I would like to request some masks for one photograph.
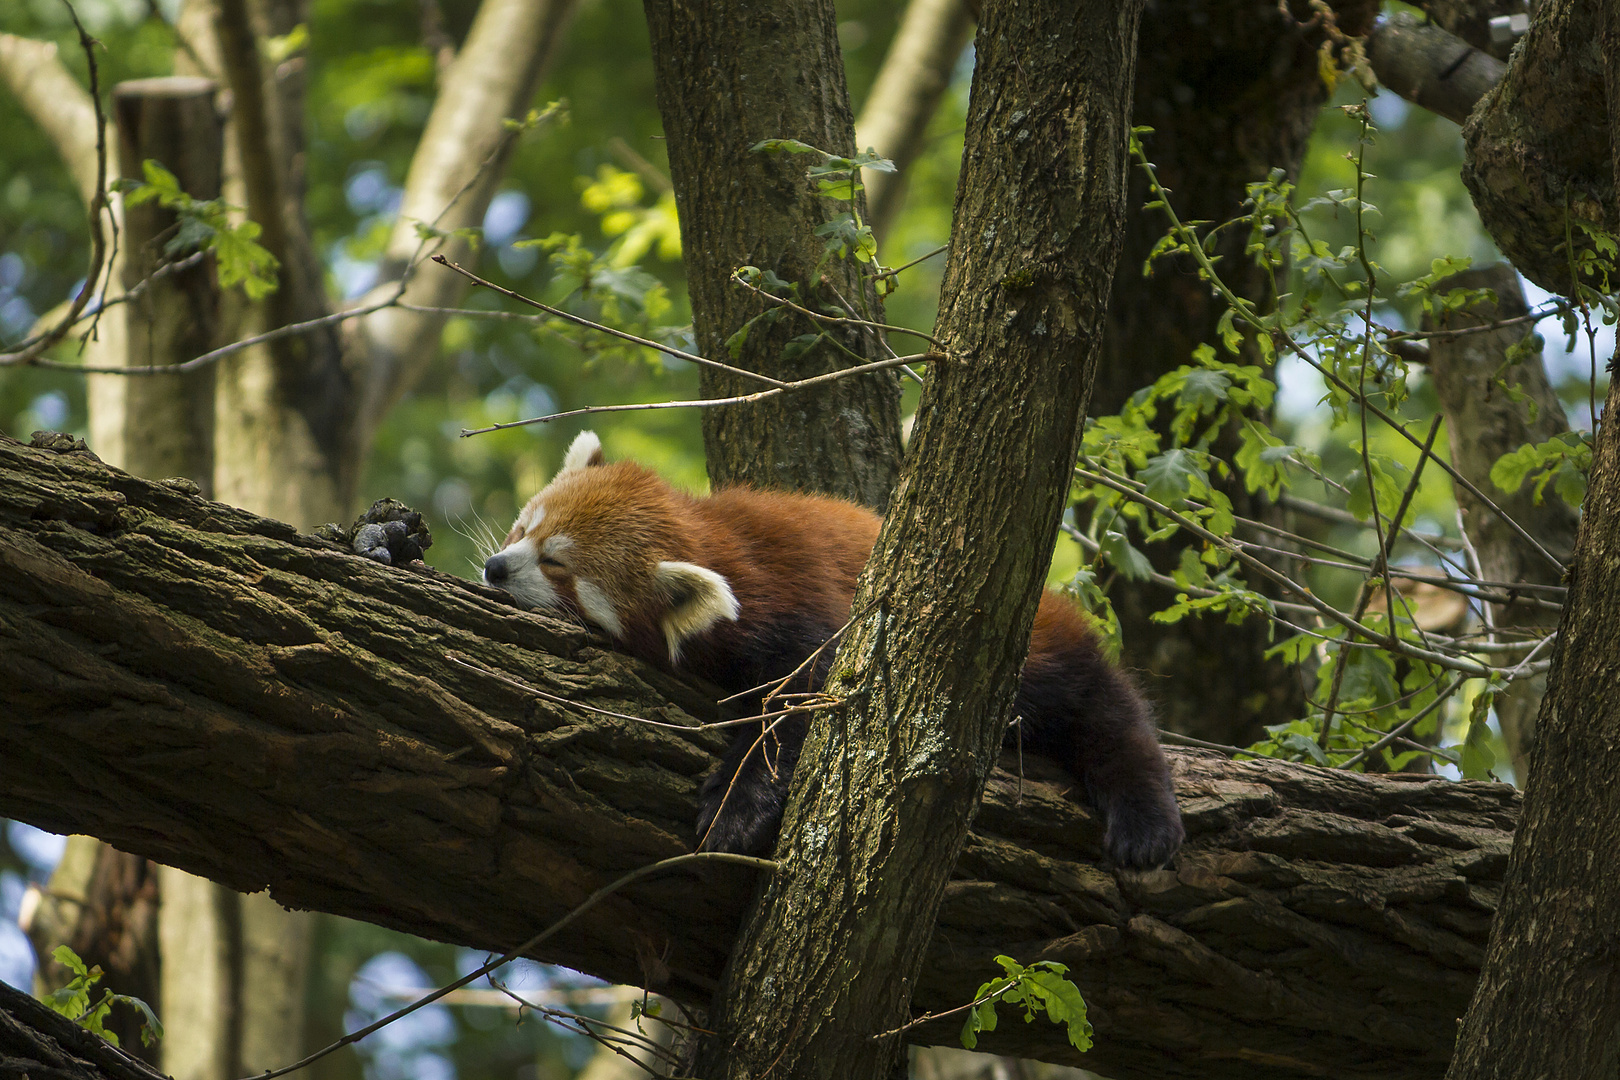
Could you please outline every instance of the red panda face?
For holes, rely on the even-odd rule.
[[[502,549],[485,562],[484,582],[507,591],[526,606],[587,619],[619,641],[665,640],[671,662],[678,660],[681,642],[725,619],[736,620],[739,608],[725,577],[694,562],[695,542],[684,522],[684,499],[655,475],[629,462],[606,464],[597,436],[587,431],[575,439],[556,478],[521,510]]]

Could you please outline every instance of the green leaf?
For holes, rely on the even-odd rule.
[[[1153,573],[1152,565],[1145,555],[1130,544],[1125,535],[1117,531],[1109,530],[1104,535],[1099,544],[1100,553],[1129,580],[1145,580]]]
[[[1183,448],[1173,448],[1151,459],[1138,471],[1138,478],[1145,483],[1147,497],[1177,508],[1193,491],[1195,483],[1201,491],[1208,486],[1207,477],[1193,453]]]

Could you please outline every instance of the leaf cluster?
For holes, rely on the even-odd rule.
[[[1044,1013],[1053,1023],[1064,1025],[1070,1044],[1082,1053],[1092,1046],[1093,1030],[1087,1018],[1086,1005],[1078,988],[1067,976],[1068,966],[1053,961],[1038,961],[1026,966],[1005,955],[997,955],[996,960],[1005,973],[982,984],[975,995],[976,1004],[970,1010],[960,1035],[962,1045],[969,1050],[976,1049],[979,1033],[995,1031],[998,1021],[996,1006],[999,1001],[1023,1007],[1025,1023],[1032,1023],[1038,1014]]]
[[[114,188],[123,192],[126,206],[137,206],[153,201],[176,214],[179,227],[165,245],[164,254],[172,259],[194,251],[211,252],[215,257],[220,285],[227,288],[239,285],[250,300],[261,300],[276,290],[279,261],[257,241],[262,228],[251,219],[231,220],[233,213],[241,211],[222,199],[200,200],[184,192],[174,174],[150,158],[143,162],[144,183],[122,180],[115,182]]]
[[[115,1046],[120,1045],[116,1033],[105,1029],[104,1022],[115,1004],[121,1004],[137,1009],[142,1015],[140,1034],[143,1045],[149,1046],[162,1038],[164,1028],[147,1002],[133,996],[117,994],[104,988],[101,997],[92,1004],[92,992],[104,974],[99,966],[88,966],[68,945],[60,945],[52,952],[53,959],[73,973],[72,979],[62,987],[46,995],[44,1001],[51,1008],[93,1034],[100,1036]]]

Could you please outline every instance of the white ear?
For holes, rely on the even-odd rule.
[[[660,621],[669,647],[671,663],[678,662],[681,644],[691,637],[708,629],[723,619],[734,621],[739,617],[739,605],[726,579],[716,572],[691,563],[662,560],[654,569],[654,583],[671,606]]]
[[[592,431],[587,430],[580,433],[569,446],[558,475],[605,464],[605,457],[598,436]]]

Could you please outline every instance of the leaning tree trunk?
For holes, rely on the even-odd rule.
[[[1546,694],[1539,717],[1521,830],[1516,836],[1500,907],[1477,994],[1458,1035],[1458,1054],[1448,1075],[1453,1080],[1510,1076],[1555,1076],[1563,1080],[1610,1080],[1620,1072],[1620,982],[1614,959],[1615,927],[1620,921],[1620,878],[1611,871],[1620,859],[1620,790],[1613,781],[1620,766],[1620,555],[1620,437],[1611,420],[1601,428]],[[1605,417],[1620,403],[1620,383],[1611,383]]]
[[[811,725],[778,840],[779,867],[760,892],[726,969],[697,1059],[697,1073],[712,1077],[887,1078],[905,1044],[893,1033],[905,1025],[940,903],[1001,744],[1071,472],[1080,418],[1091,384],[1123,212],[1130,91],[1140,5],[1049,0],[992,7],[980,25],[963,165],[936,336],[942,343],[919,414],[910,461],[853,603],[854,619],[837,653],[825,691],[845,704]]]
[[[61,832],[81,832],[248,892],[485,950],[510,949],[624,872],[690,850],[697,788],[725,737],[691,725],[715,715],[711,698],[617,652],[583,630],[514,609],[480,586],[424,569],[386,568],[272,521],[108,469],[81,453],[52,453],[0,439],[0,814]],[[1102,871],[1096,818],[1039,778],[1035,758],[994,777],[950,884],[916,986],[914,1008],[932,1011],[965,1004],[999,955],[1067,962],[1091,1005],[1099,1045],[1082,1059],[1052,1025],[1008,1023],[981,1044],[990,1051],[1084,1065],[1121,1080],[1346,1077],[1410,1080],[1441,1075],[1485,942],[1518,805],[1507,785],[1370,777],[1271,761],[1244,763],[1184,752],[1171,754],[1188,838],[1172,872]],[[701,1005],[716,987],[747,889],[746,874],[721,871],[650,878],[598,907],[533,955]],[[958,1027],[949,1020],[907,1033],[917,1042],[953,1043]],[[685,726],[669,730],[586,710],[585,706]],[[552,695],[543,698],[467,666],[469,662]]]
[[[791,138],[840,156],[853,153],[854,137],[832,0],[785,0],[767,5],[746,0],[646,0],[659,101],[677,203],[698,351],[709,358],[732,361],[728,340],[765,308],[759,299],[730,280],[735,269],[751,264],[795,285],[805,306],[857,313],[863,301],[879,322],[883,306],[855,260],[824,259],[823,242],[814,231],[838,213],[805,176],[810,156],[761,154],[750,149],[764,139]],[[901,458],[898,380],[890,371],[748,406],[702,412],[709,478],[714,485],[733,483],[834,494],[882,510],[887,504]],[[754,323],[735,353],[738,366],[785,381],[850,366],[850,355],[872,361],[889,356],[878,334],[858,328],[830,328],[828,340],[791,358],[784,352],[792,339],[818,331],[815,322],[790,314],[772,324]],[[705,398],[759,391],[760,382],[705,367],[701,377]]]

